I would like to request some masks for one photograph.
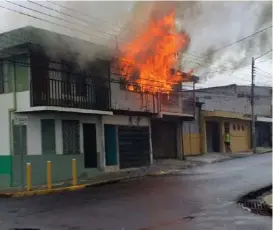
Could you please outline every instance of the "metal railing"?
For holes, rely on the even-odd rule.
[[[87,109],[104,110],[110,110],[110,91],[108,87],[102,86],[93,85],[82,82],[72,82],[47,78],[42,80],[32,81],[30,83],[31,106],[53,106],[73,108]]]

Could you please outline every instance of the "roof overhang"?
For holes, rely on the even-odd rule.
[[[219,117],[226,118],[237,119],[246,120],[250,120],[252,119],[244,114],[237,113],[233,112],[222,111],[218,111],[214,110],[216,111],[202,111],[202,114],[206,117]]]
[[[20,113],[38,112],[52,111],[53,112],[64,112],[77,113],[83,114],[106,115],[113,115],[113,113],[112,111],[108,111],[92,110],[87,109],[69,108],[64,107],[48,106],[39,106],[35,107],[31,107],[24,109],[19,109],[15,112]]]
[[[273,123],[272,122],[272,117],[268,118],[270,117],[265,117],[257,116],[257,117],[256,121],[263,122]]]

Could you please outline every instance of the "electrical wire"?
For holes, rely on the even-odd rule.
[[[22,12],[13,10],[14,9],[9,9],[5,7],[1,6],[0,7],[1,7],[5,9],[13,11],[27,16],[35,18],[41,20],[46,21],[46,22],[54,24],[60,26],[70,29],[78,30],[75,28],[70,28],[66,26],[59,24],[53,23],[55,22],[47,21],[49,20],[39,18],[32,15],[26,14]],[[217,70],[213,70],[213,72],[217,72],[222,74],[222,71]],[[207,67],[201,64],[202,63],[197,63],[200,65],[207,68]],[[245,67],[243,66],[241,67],[240,68]],[[234,69],[238,69],[238,68],[234,68]],[[19,4],[14,4],[16,5],[17,5]],[[41,13],[40,10],[39,13]],[[11,3],[13,4],[15,3]],[[80,32],[82,32],[81,30]],[[230,68],[229,70],[231,70]],[[243,80],[242,78],[241,80]]]
[[[255,66],[255,70],[261,71],[262,72],[268,75],[272,76],[272,74],[263,70],[256,67]]]
[[[273,27],[271,26],[273,25],[269,26],[256,32],[249,35],[238,40],[236,40],[236,41],[226,45],[213,51],[212,53],[201,56],[202,58],[208,56],[209,56],[216,53],[217,52],[231,46],[235,44],[243,41],[254,36],[267,30]]]
[[[271,52],[272,52],[272,49],[268,51],[255,58],[255,60],[256,60]]]
[[[95,24],[97,22],[88,21],[78,17],[76,17],[70,14],[65,13],[61,11],[55,9],[51,7],[46,6],[41,4],[40,3],[29,0],[26,0],[31,3],[39,6],[46,9],[56,12],[60,14],[66,15],[67,16],[78,20],[83,22],[87,24],[91,23]],[[96,30],[102,33],[109,34],[107,35],[115,36],[115,35],[107,33],[106,32],[101,30]],[[115,31],[113,32],[117,32],[119,31]],[[91,27],[90,29],[92,29]],[[95,30],[94,28],[93,30]]]
[[[11,33],[8,37],[7,34],[3,34],[0,36],[3,36],[10,40],[10,37],[12,37],[16,38],[17,41],[18,37],[22,42],[24,42],[26,41],[22,39],[21,40],[19,36],[13,36]],[[32,40],[32,42],[33,44],[38,45],[40,44],[35,43],[34,44]],[[246,79],[239,78],[237,79],[244,80]],[[146,80],[151,80],[149,79],[143,79]],[[227,69],[230,70],[232,69]],[[12,55],[11,53],[10,55]]]
[[[208,54],[201,56],[202,58],[208,56],[212,54],[214,54],[219,51],[235,44],[251,37],[267,30],[273,27],[272,26],[272,25],[268,27],[258,31],[252,34],[247,36],[247,37],[242,38],[236,41],[218,49],[209,54]],[[57,17],[49,14],[47,14],[43,12],[35,10],[31,8],[26,7],[19,4],[14,3],[10,1],[6,0],[8,2],[15,5],[31,10],[35,12],[37,12],[54,18],[65,21],[66,22],[70,23],[72,22],[67,20],[66,20],[62,18]],[[104,31],[97,30],[99,31],[115,37],[117,35],[110,34],[112,33],[107,33]],[[29,1],[29,2],[40,5],[40,6],[44,7],[49,8],[49,7],[44,6],[40,4],[36,3],[32,1]],[[54,9],[50,8],[52,10],[57,11],[55,12],[63,13]],[[70,17],[74,17],[75,18],[74,16],[69,15]],[[73,21],[72,24],[75,24]],[[59,6],[61,5],[57,4],[55,5],[59,5]],[[266,54],[266,53],[262,55],[262,56]],[[79,25],[80,24],[76,24],[77,25]],[[51,0],[50,2],[52,3]],[[68,15],[67,13],[66,15]]]
[[[5,1],[7,2],[14,5],[18,6],[22,8],[27,9],[31,11],[45,15],[49,17],[57,19],[73,25],[81,26],[87,29],[91,29],[90,27],[86,26],[73,22],[69,20],[64,19],[60,17],[55,16],[47,13],[41,12],[43,11],[36,10],[32,8],[27,7],[17,3],[12,2],[8,0]],[[85,31],[80,30],[76,28],[69,28],[71,29],[75,29],[80,32],[87,34],[91,36],[94,36],[102,39],[106,39],[105,37],[99,36],[95,34],[91,34]],[[112,39],[115,39],[115,35],[100,30],[96,30],[99,31],[108,35],[112,36]]]
[[[96,20],[98,20],[106,24],[111,25],[115,27],[119,27],[117,28],[122,29],[123,27],[119,25],[116,25],[106,20],[104,20],[100,18],[95,17],[91,15],[86,14],[72,8],[65,6],[61,4],[59,4],[55,2],[51,1],[46,1],[48,2],[55,5],[71,11],[74,12],[79,13],[79,14],[87,17],[92,18]]]

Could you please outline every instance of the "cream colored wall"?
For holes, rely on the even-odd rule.
[[[196,155],[200,155],[201,151],[201,135],[198,133],[192,133],[190,134],[184,134],[183,137],[183,146],[184,154],[185,156]]]
[[[230,123],[230,128],[231,144],[231,148],[232,152],[237,152],[250,151],[251,148],[250,143],[250,138],[251,134],[250,129],[250,122],[243,121],[237,120],[231,120]],[[236,128],[236,129],[233,128],[234,124]],[[238,131],[238,127],[239,125],[240,129]],[[242,130],[242,126],[243,128],[245,130]]]

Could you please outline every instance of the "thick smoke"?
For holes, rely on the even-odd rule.
[[[69,39],[56,40],[49,37],[43,37],[44,41],[49,45],[53,43],[58,47],[48,51],[50,55],[54,55],[68,51],[82,54],[78,59],[79,63],[84,63],[88,60],[95,59],[98,55],[111,56],[117,55],[120,46],[127,41],[137,36],[141,29],[145,28],[149,19],[155,19],[163,16],[174,10],[177,18],[177,26],[181,31],[185,31],[191,38],[190,43],[186,50],[182,56],[182,67],[190,69],[192,67],[199,76],[208,78],[215,74],[211,69],[215,69],[219,72],[223,72],[228,68],[238,68],[242,65],[250,63],[252,56],[258,56],[272,48],[272,31],[268,30],[251,38],[215,53],[217,49],[259,30],[271,25],[272,19],[272,1],[242,2],[234,2],[180,1],[122,2],[112,2],[69,1],[65,2],[55,2],[72,9],[72,11],[47,2],[39,2],[39,3],[55,9],[55,10],[81,18],[81,20],[74,19],[57,12],[53,12],[28,2],[17,2],[32,8],[46,12],[58,17],[66,19],[78,24],[78,25],[70,24],[17,7],[9,5],[9,7],[61,24],[68,26],[66,29],[61,27],[13,13],[3,14],[2,24],[8,25],[11,29],[28,25],[32,25],[95,43],[103,46],[92,46],[91,51],[75,43],[71,44]],[[79,31],[68,29],[69,28],[77,28]]]
[[[186,53],[182,54],[182,66],[192,68],[205,80],[211,77],[217,73],[223,73],[230,69],[235,70],[246,64],[250,64],[252,56],[257,56],[271,49],[272,49],[272,30],[270,29],[243,41],[221,50],[217,51],[220,48],[224,46],[258,31],[271,25],[272,19],[272,1],[256,2],[212,2],[202,1],[198,2],[194,1],[170,2],[165,2],[158,1],[154,2],[142,2],[137,5],[133,12],[140,17],[133,17],[130,24],[141,28],[145,26],[143,19],[161,17],[167,14],[171,11],[175,10],[177,21],[177,25],[180,30],[189,34],[191,41]],[[140,11],[145,8],[147,11]]]

